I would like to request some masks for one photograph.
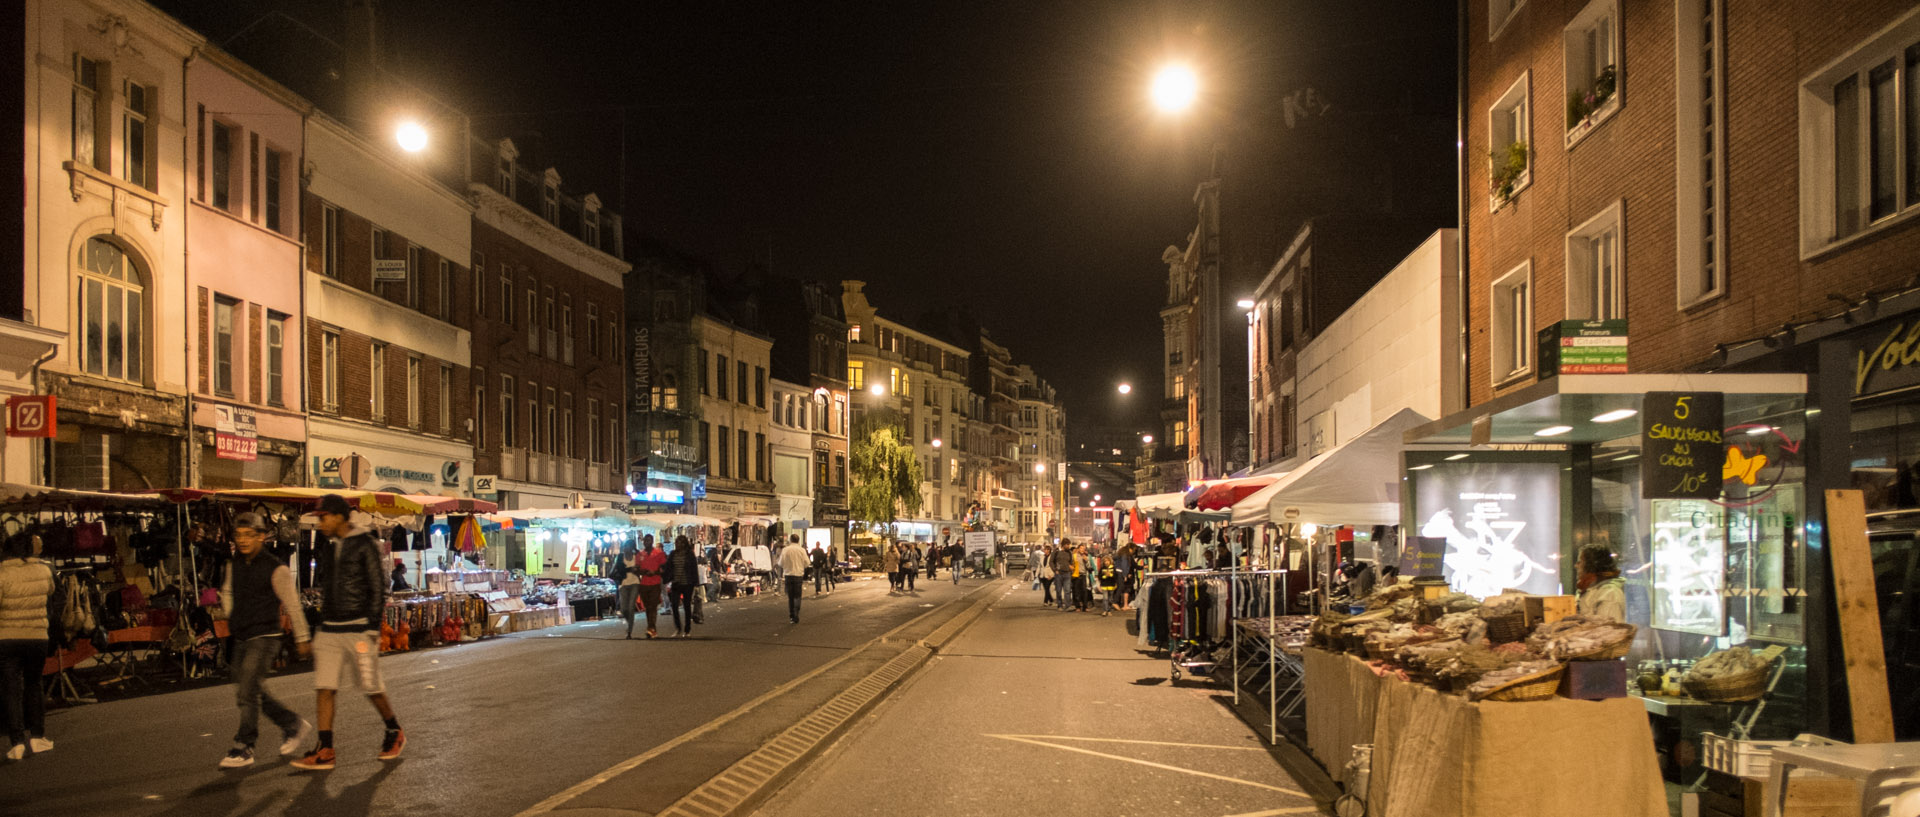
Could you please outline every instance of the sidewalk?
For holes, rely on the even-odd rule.
[[[1123,618],[1053,611],[1024,583],[1014,583],[991,608],[757,812],[765,817],[925,814],[946,817],[1047,813],[1215,817],[1324,813],[1231,709],[1230,693],[1189,681],[1170,683],[1167,661],[1137,652]]]

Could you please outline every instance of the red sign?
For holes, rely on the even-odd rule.
[[[1051,510],[1053,507],[1053,497],[1049,494],[1043,494],[1041,497],[1041,506],[1043,510]]]
[[[6,406],[6,437],[51,438],[55,436],[56,426],[56,398],[51,395],[24,395],[7,398]]]
[[[257,460],[258,444],[257,438],[241,436],[224,432],[216,432],[215,437],[217,458],[244,461],[253,461]]]

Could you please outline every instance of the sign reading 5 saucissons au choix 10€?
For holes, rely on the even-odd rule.
[[[1726,455],[1723,439],[1724,423],[1724,394],[1717,392],[1649,392],[1644,397],[1642,413],[1641,496],[1648,499],[1720,499],[1723,480],[1722,470]]]

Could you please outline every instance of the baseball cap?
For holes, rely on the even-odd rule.
[[[233,523],[234,529],[248,529],[263,532],[270,532],[272,528],[261,514],[253,512],[246,512],[235,517]]]
[[[345,516],[350,515],[352,508],[344,498],[336,494],[327,494],[321,498],[315,513],[323,515],[330,514]]]

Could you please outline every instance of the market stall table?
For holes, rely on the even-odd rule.
[[[1781,815],[1787,801],[1787,780],[1795,768],[1803,768],[1863,781],[1860,815],[1876,814],[1870,809],[1880,796],[1872,782],[1877,773],[1920,767],[1920,742],[1902,743],[1819,746],[1781,746],[1773,749],[1766,813],[1770,817]]]
[[[1524,703],[1476,702],[1411,682],[1350,656],[1305,648],[1308,742],[1314,757],[1331,770],[1344,768],[1356,744],[1372,744],[1371,778],[1365,794],[1368,814],[1377,817],[1441,817],[1445,815],[1608,815],[1612,817],[1662,817],[1669,813],[1643,705],[1625,698],[1586,702],[1562,698]]]

